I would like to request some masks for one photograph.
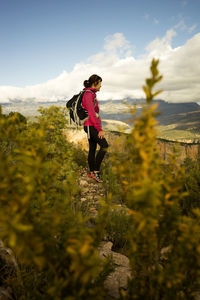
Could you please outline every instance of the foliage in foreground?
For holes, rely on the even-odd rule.
[[[123,155],[115,153],[112,159],[113,163],[113,172],[118,181],[121,192],[120,196],[123,202],[129,209],[127,217],[130,225],[127,229],[126,238],[129,244],[128,254],[133,278],[129,280],[128,291],[121,291],[121,299],[146,299],[150,300],[189,299],[195,299],[196,292],[199,288],[200,264],[200,224],[199,220],[200,212],[199,208],[192,209],[193,217],[185,216],[180,204],[185,202],[189,196],[189,192],[185,188],[185,168],[177,163],[177,159],[178,153],[175,152],[169,156],[169,162],[161,160],[156,144],[156,139],[157,133],[155,129],[156,104],[152,104],[152,99],[162,91],[153,92],[154,85],[162,79],[157,68],[159,60],[153,60],[151,67],[151,77],[146,80],[146,84],[143,88],[146,95],[146,102],[140,116],[136,117],[134,123],[131,134],[127,138],[124,144],[124,150]],[[115,202],[115,194],[110,194],[108,200],[113,203]],[[136,113],[133,107],[132,114]],[[187,185],[192,185],[191,181]]]
[[[188,157],[184,162],[185,169],[184,188],[186,192],[187,190],[187,196],[181,202],[181,207],[185,215],[196,217],[195,216],[194,212],[193,214],[194,209],[199,208],[200,208],[200,157],[198,157],[194,160]]]
[[[93,230],[85,226],[85,222],[79,212],[74,209],[75,196],[77,192],[76,178],[78,167],[76,163],[73,149],[71,145],[67,143],[62,133],[65,122],[65,117],[58,107],[52,107],[48,109],[40,109],[41,115],[36,123],[28,124],[16,114],[6,117],[0,112],[0,193],[1,197],[0,204],[0,237],[8,247],[12,248],[17,257],[18,265],[18,272],[9,278],[8,284],[13,284],[16,299],[100,299],[104,296],[103,281],[108,269],[108,264],[101,261],[98,256],[97,250],[98,240]]]

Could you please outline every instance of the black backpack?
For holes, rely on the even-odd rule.
[[[67,101],[66,106],[68,108],[70,116],[70,123],[71,125],[71,120],[78,126],[80,126],[84,124],[85,120],[86,120],[89,118],[87,110],[83,108],[82,104],[82,100],[84,93],[84,92],[88,91],[94,93],[90,90],[83,90],[78,94],[74,95],[71,99]],[[95,106],[95,103],[94,104]]]

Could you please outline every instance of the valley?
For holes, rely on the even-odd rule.
[[[154,100],[154,103],[157,103],[158,107],[158,115],[156,116],[158,133],[158,137],[171,140],[186,142],[198,142],[200,138],[200,105],[194,102],[186,103],[170,103],[160,100]],[[139,115],[145,102],[145,99],[126,99],[126,101],[116,100],[99,101],[101,119],[104,130],[109,131],[116,131],[128,133],[130,130],[135,118]],[[60,106],[65,108],[66,102],[61,100],[56,102],[40,102],[28,101],[24,102],[20,101],[2,104],[3,113],[7,114],[12,111],[17,111],[26,116],[29,120],[33,120],[35,116],[39,115],[38,108],[42,106],[46,108],[52,105]],[[136,108],[136,112],[134,117],[130,114],[129,109],[130,104]]]

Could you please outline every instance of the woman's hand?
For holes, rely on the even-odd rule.
[[[98,137],[101,139],[105,138],[104,133],[104,131],[100,131],[98,134]]]

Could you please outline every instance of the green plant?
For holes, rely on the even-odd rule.
[[[105,294],[103,283],[110,269],[110,261],[102,262],[98,256],[97,247],[98,242],[94,230],[85,225],[85,221],[80,212],[73,209],[73,203],[78,190],[77,181],[78,166],[74,160],[74,150],[67,142],[62,133],[65,120],[63,113],[55,106],[48,109],[40,109],[42,115],[38,118],[38,122],[25,124],[22,131],[16,123],[16,115],[14,114],[5,119],[0,113],[0,146],[4,151],[0,151],[0,237],[8,247],[12,248],[17,258],[19,266],[18,273],[6,279],[14,288],[16,299],[102,299]]]
[[[106,230],[108,239],[113,243],[112,251],[119,251],[124,253],[125,255],[129,246],[127,236],[127,232],[131,223],[130,217],[128,213],[126,208],[119,206],[111,208],[113,209],[108,213],[108,221],[106,225]]]
[[[156,124],[155,117],[157,115],[156,104],[152,104],[152,99],[162,91],[153,92],[154,86],[162,79],[157,68],[159,61],[153,59],[151,66],[151,77],[146,80],[146,85],[142,87],[146,95],[146,102],[140,115],[135,118],[131,134],[125,139],[123,156],[121,153],[115,153],[113,157],[113,171],[120,180],[121,188],[120,196],[124,204],[129,208],[130,224],[127,231],[127,239],[129,244],[128,253],[132,274],[132,278],[129,280],[128,291],[121,291],[121,297],[124,299],[150,299],[154,300],[183,299],[195,299],[196,292],[199,287],[199,283],[198,278],[200,270],[199,248],[200,238],[199,234],[200,229],[198,220],[182,216],[182,212],[180,206],[180,202],[184,200],[187,195],[183,189],[185,172],[184,167],[179,165],[177,161],[177,153],[175,152],[170,155],[167,162],[161,160],[156,143],[157,132],[155,128]],[[109,203],[115,202],[115,195],[109,195]],[[200,211],[195,209],[194,214],[199,215]],[[130,111],[135,115],[135,108]],[[190,235],[193,230],[193,236]]]
[[[78,166],[86,169],[88,166],[88,160],[86,151],[82,150],[81,147],[74,147],[72,146],[74,150],[74,160]]]
[[[113,171],[112,166],[113,166],[111,156],[112,158],[112,153],[109,153],[109,156],[103,162],[102,167],[103,173],[102,171],[103,179],[103,183],[104,189],[106,194],[112,193],[112,195],[115,195],[115,203],[121,203],[120,190],[120,185],[118,181],[118,179],[116,175]],[[118,196],[118,200],[117,198]]]
[[[188,158],[185,159],[184,164],[186,172],[185,171],[184,184],[184,190],[187,191],[187,196],[181,202],[181,207],[183,211],[184,214],[190,216],[194,216],[193,211],[193,209],[198,208],[200,208],[200,158],[192,159],[188,157]]]

